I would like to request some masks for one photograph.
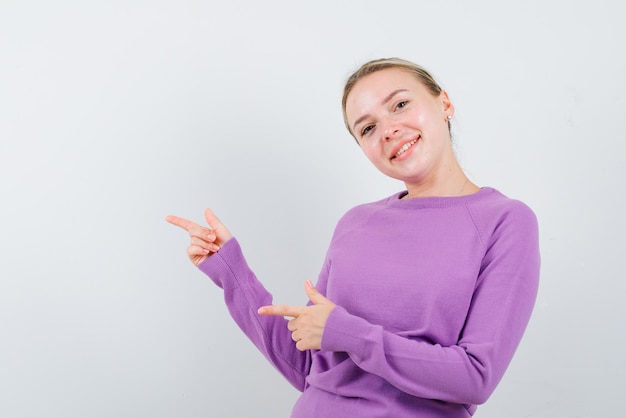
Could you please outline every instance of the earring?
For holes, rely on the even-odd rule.
[[[447,118],[449,122],[452,118],[452,115],[447,115]]]

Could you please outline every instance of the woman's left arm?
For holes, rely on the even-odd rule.
[[[540,262],[537,222],[531,210],[526,208],[501,222],[486,246],[486,251],[465,324],[457,343],[446,347],[426,341],[419,341],[399,336],[350,313],[338,305],[331,313],[326,322],[321,346],[322,350],[347,352],[353,361],[361,368],[384,379],[404,392],[421,397],[465,404],[480,404],[485,402],[498,384],[510,362],[526,328],[534,305],[538,288]]]
[[[259,311],[264,315],[288,315],[294,317],[288,326],[299,350],[316,349],[346,352],[357,366],[368,372],[379,376],[402,391],[415,396],[463,404],[480,404],[486,401],[501,379],[513,356],[528,323],[537,294],[540,263],[537,224],[534,214],[528,209],[504,220],[493,234],[487,248],[464,327],[455,346],[443,346],[426,341],[407,338],[388,331],[333,304],[314,289],[306,289],[313,304],[306,307],[266,306]]]

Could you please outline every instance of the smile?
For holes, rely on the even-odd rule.
[[[393,159],[398,157],[402,154],[417,142],[419,138],[417,138],[407,143],[399,149],[396,153],[392,158]]]

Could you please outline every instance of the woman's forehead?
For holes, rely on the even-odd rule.
[[[349,94],[346,101],[346,112],[349,114],[362,108],[384,103],[388,96],[394,93],[398,93],[403,91],[414,92],[422,92],[426,91],[425,86],[418,80],[416,76],[405,70],[397,68],[388,68],[369,74],[358,81]]]

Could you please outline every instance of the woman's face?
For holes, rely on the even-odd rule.
[[[438,175],[445,175],[446,171],[456,159],[452,150],[448,125],[448,116],[453,114],[454,108],[445,92],[435,96],[413,75],[407,71],[397,68],[389,68],[371,74],[358,81],[348,96],[346,104],[346,112],[348,124],[362,149],[371,162],[384,174],[403,181],[408,185],[424,185],[431,181],[435,182]]]

